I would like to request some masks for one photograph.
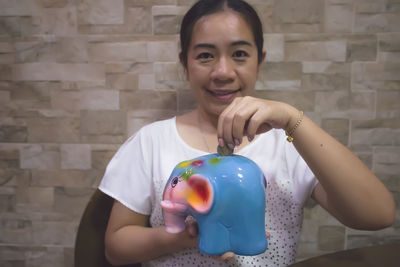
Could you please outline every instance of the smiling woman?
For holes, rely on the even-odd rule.
[[[180,60],[184,68],[187,79],[199,106],[190,112],[167,120],[155,122],[142,128],[121,147],[108,166],[104,177],[99,188],[116,200],[111,213],[105,240],[107,258],[114,264],[124,264],[141,261],[150,266],[176,266],[195,265],[212,266],[225,264],[222,260],[233,266],[285,266],[294,262],[302,224],[302,210],[308,199],[312,198],[344,224],[359,229],[380,229],[391,225],[394,219],[394,204],[391,194],[373,173],[349,150],[316,125],[301,111],[287,103],[256,98],[252,96],[266,53],[263,49],[263,36],[260,20],[252,7],[242,0],[199,0],[186,14],[182,22]],[[165,183],[177,163],[218,151],[216,146],[233,148],[235,153],[249,158],[258,164],[265,175],[267,184],[265,217],[266,221],[265,230],[271,234],[267,252],[254,256],[238,256],[229,252],[219,257],[211,257],[200,253],[197,247],[197,237],[196,224],[190,220],[186,221],[183,232],[172,234],[165,231],[160,204]]]
[[[194,92],[199,105],[199,111],[205,121],[211,120],[205,117],[213,117],[215,121],[218,116],[232,101],[235,97],[248,95],[252,94],[260,67],[258,60],[257,49],[251,28],[242,17],[238,15],[235,11],[229,10],[212,14],[199,19],[193,28],[193,33],[188,49],[186,75]]]

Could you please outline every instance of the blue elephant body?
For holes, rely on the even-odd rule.
[[[217,154],[210,154],[188,161],[182,162],[176,166],[172,173],[166,186],[170,186],[173,180],[177,181],[178,177],[182,177],[188,181],[195,175],[203,177],[208,180],[212,187],[213,194],[206,197],[213,197],[212,201],[206,211],[197,209],[194,205],[188,205],[185,211],[186,215],[191,215],[197,220],[199,228],[199,248],[201,252],[212,255],[219,255],[229,251],[239,255],[254,255],[262,253],[267,249],[268,244],[265,229],[265,191],[266,183],[265,178],[261,170],[256,163],[245,157],[237,155],[227,156],[220,156]],[[204,193],[201,188],[200,193]]]

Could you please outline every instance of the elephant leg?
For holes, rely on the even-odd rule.
[[[268,240],[266,236],[265,228],[263,223],[256,225],[251,225],[255,222],[244,222],[243,225],[248,225],[248,227],[243,227],[239,224],[234,225],[230,233],[230,242],[232,251],[236,254],[243,255],[256,255],[262,253],[267,249],[268,245]]]
[[[224,225],[219,222],[207,222],[200,224],[199,222],[199,247],[200,251],[206,254],[213,255],[220,255],[226,252],[231,251],[229,233],[228,229]]]

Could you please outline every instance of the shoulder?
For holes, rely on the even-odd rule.
[[[159,140],[163,138],[169,138],[171,131],[173,128],[175,120],[175,117],[164,120],[156,121],[143,126],[129,137],[119,148],[119,153],[122,153],[124,151],[128,152],[133,151],[139,150],[144,151],[146,150],[156,142],[160,142]]]
[[[156,138],[165,137],[170,134],[176,132],[174,131],[175,127],[175,123],[176,117],[173,117],[168,119],[156,121],[148,124],[142,127],[135,133],[130,137],[130,139],[134,138],[138,138],[144,140],[148,140]]]
[[[168,119],[156,121],[148,124],[142,127],[139,131],[139,132],[154,133],[154,134],[159,133],[160,130],[166,130],[171,128],[174,127],[175,121],[176,121],[176,117],[173,117]]]

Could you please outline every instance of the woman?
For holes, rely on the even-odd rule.
[[[294,262],[297,243],[301,228],[303,205],[310,196],[345,225],[359,229],[379,229],[392,225],[394,218],[394,202],[389,192],[368,168],[346,148],[322,130],[300,111],[288,104],[251,97],[258,75],[266,54],[263,50],[262,27],[259,19],[252,7],[240,0],[204,0],[196,3],[184,17],[181,30],[181,49],[180,60],[184,67],[186,76],[198,102],[198,108],[186,114],[145,126],[122,146],[110,163],[100,186],[101,190],[116,199],[111,213],[105,240],[107,257],[111,263],[118,265],[142,261],[154,266],[228,265],[239,266],[284,266]],[[160,204],[163,188],[172,170],[177,163],[209,153],[215,153],[217,146],[235,148],[235,153],[251,158],[261,167],[267,179],[266,229],[271,235],[268,250],[263,254],[252,257],[243,257],[227,253],[219,258],[210,257],[197,251],[196,226],[188,220],[186,230],[177,234],[169,234],[164,230]]]

